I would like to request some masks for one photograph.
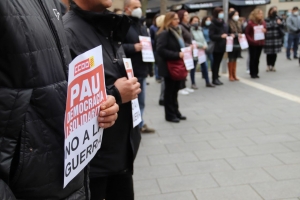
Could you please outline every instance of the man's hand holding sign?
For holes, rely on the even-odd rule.
[[[116,120],[117,120],[118,115],[117,112],[119,111],[119,107],[117,103],[116,105],[116,101],[114,97],[109,95],[108,95],[106,101],[100,105],[100,112],[98,118],[99,127],[104,128],[108,128],[114,125]]]

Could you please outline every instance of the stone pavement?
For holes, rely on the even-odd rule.
[[[134,179],[136,200],[239,200],[282,199],[296,200],[300,199],[300,103],[284,98],[284,93],[278,96],[240,82],[229,82],[227,77],[223,74],[221,80],[225,85],[214,89],[204,88],[204,82],[198,72],[197,77],[198,90],[188,96],[180,96],[180,110],[189,119],[178,124],[167,123],[164,119],[164,108],[158,105],[158,99],[160,87],[152,78],[147,80],[150,84],[147,88],[147,100],[145,116],[146,123],[157,130],[156,134],[142,135],[142,141],[136,162]],[[260,74],[260,79],[251,80],[246,72],[246,61],[247,53],[243,53],[244,59],[240,59],[238,65],[238,76],[249,81],[254,82],[300,97],[300,68],[297,60],[289,61],[285,59],[284,52],[279,55],[276,72],[265,72],[265,54],[261,55]]]

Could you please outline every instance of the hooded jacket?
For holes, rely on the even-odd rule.
[[[1,29],[0,38],[0,177],[11,189],[17,199],[27,200],[40,199],[49,199],[85,200],[84,179],[84,172],[79,173],[63,190],[64,156],[64,120],[67,92],[67,83],[68,65],[71,59],[63,27],[59,1],[55,0],[0,0],[0,25]],[[0,185],[0,194],[5,191]]]
[[[123,77],[127,77],[124,64],[122,58],[125,58],[125,54],[121,44],[130,26],[130,21],[128,17],[114,14],[108,11],[100,13],[85,11],[80,8],[72,1],[69,12],[63,17],[65,28],[69,43],[71,54],[73,58],[87,51],[100,45],[103,45],[103,58],[105,75],[106,89],[108,94],[115,97],[119,106],[118,118],[114,126],[104,130],[101,147],[93,159],[90,164],[90,178],[103,177],[113,175],[127,171],[133,173],[133,161],[136,156],[141,138],[138,127],[133,128],[131,102],[123,104],[119,91],[114,85],[116,80]]]

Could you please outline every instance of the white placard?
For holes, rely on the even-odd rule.
[[[90,162],[100,148],[102,139],[103,130],[98,125],[98,118],[100,110],[100,104],[106,100],[106,89],[105,85],[103,61],[102,46],[99,46],[78,56],[70,63],[69,68],[68,88],[67,95],[66,110],[64,124],[65,135],[64,148],[65,153],[64,168],[64,189],[68,183]]]
[[[183,59],[187,70],[190,70],[194,68],[194,60],[192,55],[192,51],[191,47],[184,47],[186,48],[181,48],[181,52],[182,51],[184,55]]]
[[[140,43],[142,44],[142,52],[141,52],[142,54],[143,62],[155,62],[155,60],[152,46],[151,39],[150,37],[143,36],[139,36]]]
[[[232,52],[233,50],[233,37],[232,36],[228,36],[226,39],[226,52]]]
[[[194,39],[192,42],[193,48],[193,57],[198,57],[198,52],[197,43]]]
[[[242,50],[245,49],[246,49],[250,46],[249,45],[247,41],[247,39],[245,35],[246,34],[241,34],[241,37],[239,37],[239,43]]]
[[[263,31],[264,27],[263,25],[257,25],[259,26],[254,26],[254,40],[256,41],[260,40],[264,40],[265,39],[265,35]]]
[[[133,100],[132,101],[132,113],[133,123],[133,127],[135,127],[140,124],[142,120],[141,115],[140,107],[139,106],[139,102],[137,98]],[[125,69],[127,73],[128,79],[130,79],[134,77],[134,75],[132,65],[131,59],[127,58],[123,58],[124,66],[125,64]]]
[[[207,59],[206,56],[205,50],[201,49],[198,51],[198,64],[202,64],[202,63],[206,62]]]

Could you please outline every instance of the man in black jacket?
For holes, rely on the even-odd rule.
[[[147,29],[141,22],[140,19],[142,17],[141,2],[138,0],[124,0],[125,8],[125,14],[129,16],[132,21],[130,28],[126,36],[123,46],[127,57],[131,59],[133,67],[134,74],[138,79],[139,83],[141,84],[141,88],[142,92],[138,95],[139,105],[141,112],[142,117],[144,112],[145,107],[146,87],[146,77],[148,76],[150,65],[151,67],[152,63],[147,63],[143,62],[141,50],[142,50],[142,45],[139,40],[139,36],[149,36]],[[150,128],[142,121],[139,126],[141,133],[153,133],[156,131]]]
[[[62,21],[59,1],[55,0],[13,0],[0,0],[0,27],[1,31],[0,36],[0,145],[0,200],[13,200],[13,196],[9,191],[9,187],[17,199],[28,200],[38,199],[65,200],[84,200],[88,199],[87,177],[85,171],[81,172],[63,189],[64,157],[64,121],[67,93],[68,65],[71,59]],[[107,101],[103,106],[107,107],[99,120],[102,127],[110,127],[114,122],[118,108],[113,97],[109,97]]]
[[[103,135],[101,148],[90,164],[90,180],[91,200],[116,199],[129,200],[133,199],[133,182],[132,178],[133,170],[133,162],[136,156],[138,150],[141,137],[138,128],[133,128],[131,100],[135,99],[141,91],[140,86],[135,77],[128,81],[123,60],[125,54],[122,47],[122,42],[130,26],[130,19],[126,16],[114,14],[105,9],[112,5],[111,0],[75,0],[71,2],[70,10],[63,18],[66,31],[72,56],[74,57],[84,52],[101,45],[103,46],[103,56],[107,94],[114,95],[120,107],[118,115],[118,119],[113,127],[104,131]]]

